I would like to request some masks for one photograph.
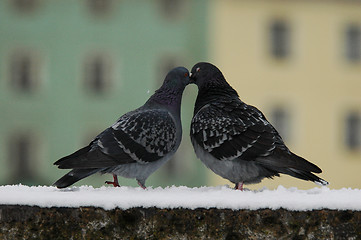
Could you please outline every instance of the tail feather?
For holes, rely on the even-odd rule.
[[[85,154],[90,151],[91,147],[89,146],[91,145],[84,147],[73,153],[69,155],[59,159],[59,160],[54,163],[54,165],[60,165],[67,161],[67,160],[76,158],[81,156]]]
[[[299,156],[295,154],[291,153],[291,158],[296,169],[300,169],[306,171],[317,173],[322,173],[322,170],[316,165]]]
[[[294,177],[308,181],[312,181],[317,184],[324,185],[328,185],[328,182],[323,179],[316,176],[312,173],[320,173],[323,171],[319,167],[303,158],[294,154],[290,152],[283,152],[279,150],[278,152],[275,152],[275,154],[270,156],[257,159],[257,162],[267,168],[279,173],[287,174]]]
[[[325,186],[329,184],[327,181],[315,175],[310,172],[305,171],[301,170],[296,170],[298,169],[289,168],[291,169],[287,169],[284,173],[292,176],[298,178],[308,181],[312,181],[316,183],[317,184]]]
[[[60,166],[66,165],[66,164],[74,159],[78,158],[85,154],[89,152],[91,148],[90,145],[80,149],[73,153],[58,160],[54,163],[54,165],[58,165],[60,169]]]
[[[96,169],[92,168],[90,169],[74,169],[72,170],[54,183],[53,185],[57,187],[58,188],[65,188],[84,178],[89,176],[103,169]]]
[[[261,164],[265,166],[268,166],[277,171],[277,169],[290,168],[291,168],[307,172],[321,173],[322,171],[319,167],[303,158],[291,152],[284,152],[278,149],[276,149],[273,155],[268,156],[266,157],[258,158],[256,161]]]
[[[58,168],[63,169],[81,168],[86,169],[93,168],[91,169],[97,168],[101,168],[115,166],[119,164],[117,160],[103,153],[97,149],[92,149],[90,145],[89,145],[71,154],[60,159],[53,164],[58,166]]]

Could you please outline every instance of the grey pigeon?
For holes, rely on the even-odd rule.
[[[300,179],[311,181],[326,186],[328,182],[311,173],[322,173],[321,169],[314,164],[291,152],[284,143],[276,129],[270,124],[262,113],[255,107],[248,105],[239,99],[238,93],[228,84],[220,70],[210,63],[201,62],[192,67],[190,82],[196,84],[199,90],[195,105],[191,126],[191,140],[196,154],[207,167],[220,176],[236,184],[235,188],[243,191],[243,184],[259,183],[263,178],[272,178],[280,173],[287,174]]]
[[[162,86],[152,95],[144,105],[123,115],[111,126],[98,135],[89,145],[79,150],[68,156],[62,158],[54,163],[61,169],[73,169],[53,184],[59,188],[65,188],[76,182],[97,172],[113,174],[114,182],[107,181],[106,183],[119,186],[117,175],[128,178],[135,178],[140,186],[145,189],[145,180],[155,171],[172,157],[180,145],[182,134],[182,129],[180,115],[181,100],[184,89],[189,82],[189,73],[187,69],[183,67],[178,67],[170,71],[167,75]]]

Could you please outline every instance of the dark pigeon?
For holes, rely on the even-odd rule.
[[[119,187],[117,175],[129,178],[135,178],[141,187],[145,189],[145,182],[148,177],[162,165],[169,160],[179,147],[181,141],[182,133],[180,114],[181,98],[186,85],[189,84],[189,73],[187,69],[183,67],[179,67],[170,71],[167,75],[162,86],[155,92],[143,106],[120,117],[113,125],[102,132],[87,146],[68,156],[62,158],[54,163],[61,169],[73,169],[53,184],[59,188],[65,188],[76,182],[97,172],[113,174],[114,182],[105,182]]]
[[[311,181],[325,186],[329,183],[313,174],[322,172],[318,166],[291,152],[284,143],[276,129],[270,124],[262,113],[255,107],[248,105],[240,100],[237,92],[228,84],[220,70],[210,63],[200,62],[193,67],[191,73],[191,83],[195,83],[199,90],[194,109],[194,115],[191,124],[191,140],[197,156],[203,163],[215,173],[227,179],[236,184],[235,189],[243,189],[243,184],[259,183],[263,178],[272,178],[280,173],[287,174],[300,179]]]

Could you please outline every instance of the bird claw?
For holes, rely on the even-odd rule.
[[[105,184],[111,184],[115,187],[120,187],[120,185],[118,183],[110,181],[105,181]]]
[[[105,184],[111,184],[115,187],[120,187],[120,184],[119,186],[117,175],[113,174],[113,179],[115,180],[111,181],[105,181]]]

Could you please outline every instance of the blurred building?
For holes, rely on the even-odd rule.
[[[53,167],[53,162],[85,145],[101,131],[116,121],[119,116],[142,105],[162,82],[166,74],[171,68],[181,65],[189,68],[192,63],[206,56],[205,22],[207,9],[204,1],[159,0],[155,1],[109,0],[5,0],[0,2],[0,177],[0,184],[22,183],[27,184],[50,184],[68,171]],[[188,87],[184,94],[182,114],[184,126],[184,140],[177,156],[148,179],[147,186],[182,184],[193,186],[204,185],[206,181],[205,169],[200,162],[195,160],[195,156],[189,142],[189,127],[196,91],[196,87]],[[105,179],[109,180],[111,176],[89,178],[79,184],[103,185]],[[136,185],[136,181],[120,179],[122,185]]]
[[[258,107],[280,132],[290,149],[321,167],[324,172],[320,175],[331,183],[330,188],[361,187],[361,115],[361,1],[351,0],[299,0],[226,0],[222,1],[190,0],[157,0],[153,1],[109,0],[5,0],[0,3],[0,184],[20,183],[27,184],[50,184],[67,172],[52,166],[53,162],[87,144],[94,136],[114,122],[120,115],[143,104],[159,85],[170,68],[180,65],[190,68],[197,62],[207,60],[217,65],[245,102]],[[148,186],[186,185],[191,186],[229,184],[209,170],[197,159],[189,141],[189,126],[197,90],[195,86],[188,86],[185,91],[182,105],[183,141],[174,159],[151,176],[147,182]],[[283,175],[275,180],[264,180],[261,184],[247,186],[251,188],[275,187],[281,184],[288,187],[311,188],[315,185]],[[78,183],[99,186],[111,176],[94,176]],[[135,181],[121,178],[121,184],[136,186]]]
[[[361,103],[361,1],[346,0],[342,1],[320,0],[313,1],[247,0],[241,1],[228,0],[224,1],[212,1],[208,16],[210,45],[209,50],[210,60],[222,70],[226,78],[237,90],[242,100],[259,108],[280,132],[290,149],[321,167],[324,171],[320,176],[329,181],[331,188],[352,187],[361,188]],[[251,189],[266,186],[272,188],[280,185],[307,188],[315,187],[313,183],[309,183],[282,175],[274,180],[266,180],[258,185],[250,185]],[[213,184],[228,183],[209,171]]]

